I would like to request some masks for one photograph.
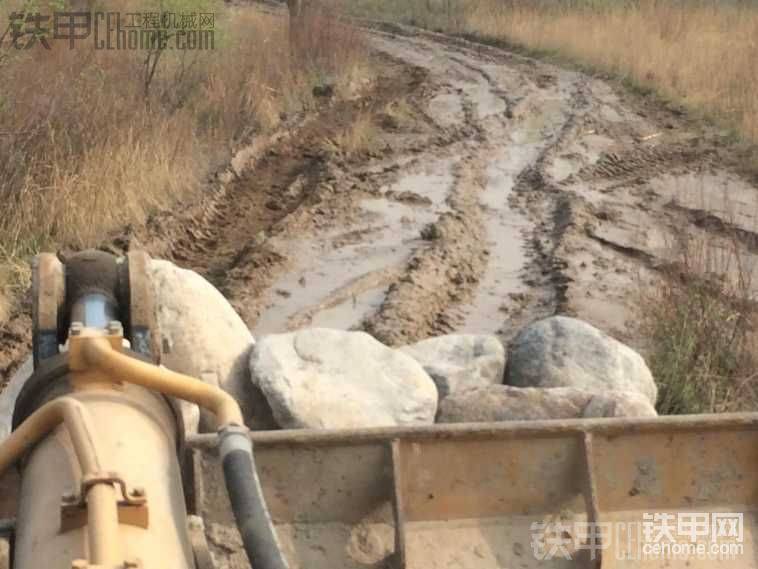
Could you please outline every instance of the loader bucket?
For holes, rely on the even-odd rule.
[[[291,567],[313,569],[388,567],[416,569],[495,568],[758,567],[758,553],[754,541],[758,500],[758,414],[670,417],[640,420],[608,419],[460,425],[342,431],[263,431],[252,435],[264,491]],[[230,568],[245,567],[244,557],[233,553],[233,523],[213,451],[216,435],[198,435],[189,441],[193,448],[194,508],[204,517],[210,546],[216,558],[227,556]]]

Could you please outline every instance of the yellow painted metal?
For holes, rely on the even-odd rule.
[[[124,560],[119,533],[119,520],[118,516],[116,488],[110,484],[95,484],[87,494],[88,531],[89,559],[92,564],[116,566],[122,564]]]
[[[185,523],[186,511],[180,471],[176,455],[176,435],[175,418],[170,406],[162,397],[137,386],[125,385],[122,390],[92,389],[75,392],[65,397],[75,399],[88,410],[97,435],[98,455],[103,480],[113,472],[125,482],[127,493],[138,488],[150,510],[147,527],[141,527],[120,516],[117,503],[125,497],[118,483],[97,483],[85,488],[87,523],[63,527],[61,520],[62,497],[78,500],[87,476],[80,466],[68,430],[62,426],[34,447],[24,462],[18,511],[14,569],[70,569],[73,560],[81,559],[97,565],[120,566],[128,559],[139,559],[143,568],[174,569],[192,569],[193,561]]]
[[[46,404],[36,411],[0,445],[0,474],[4,471],[39,441],[62,423],[66,426],[79,464],[83,472],[92,473],[101,471],[94,440],[96,432],[86,409],[78,400],[72,397],[62,397]]]
[[[19,459],[21,455],[60,425],[63,424],[72,446],[80,469],[84,476],[97,476],[102,470],[96,443],[96,431],[86,406],[72,396],[59,398],[46,404],[36,411],[16,430],[10,436],[0,448],[0,473]],[[86,498],[89,517],[89,533],[90,557],[93,563],[102,564],[115,564],[119,562],[117,499],[115,495],[115,488],[107,483],[93,484],[87,493]]]
[[[92,332],[71,339],[71,353],[70,368],[76,372],[81,372],[83,380],[96,382],[104,377],[109,381],[121,381],[139,385],[148,389],[195,403],[213,413],[216,417],[219,426],[234,424],[240,426],[244,425],[244,420],[238,403],[230,394],[217,387],[203,382],[197,379],[140,361],[120,353],[120,344],[115,344],[107,338]]]
[[[69,569],[73,563],[84,566],[122,567],[128,561],[139,560],[140,566],[164,569],[191,569],[193,562],[186,524],[184,497],[176,454],[176,419],[161,393],[192,401],[214,412],[221,424],[243,424],[241,412],[235,400],[220,389],[191,378],[137,360],[121,353],[122,336],[85,328],[69,338],[69,365],[74,392],[41,406],[0,447],[0,472],[30,450],[24,467],[19,505],[15,556],[17,569]],[[86,525],[76,510],[86,508]],[[142,498],[136,501],[132,492]]]
[[[43,405],[21,424],[0,447],[0,472],[29,451],[23,472],[15,552],[15,569],[69,569],[74,565],[85,567],[122,567],[138,561],[141,568],[190,569],[193,565],[180,472],[176,456],[176,419],[163,394],[191,401],[214,413],[220,426],[244,424],[238,403],[224,391],[195,379],[137,360],[122,353],[122,335],[84,328],[69,337],[69,367],[73,392]],[[86,525],[82,515],[86,508]]]

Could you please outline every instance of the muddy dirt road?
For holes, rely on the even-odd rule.
[[[389,344],[401,344],[453,331],[498,333],[506,342],[523,323],[556,312],[577,315],[632,343],[638,343],[626,325],[633,315],[639,283],[654,279],[674,239],[683,233],[718,238],[728,229],[737,229],[748,257],[753,254],[758,191],[733,168],[725,139],[717,132],[637,95],[622,93],[602,80],[494,48],[411,29],[387,27],[365,31],[381,77],[354,99],[326,104],[318,113],[239,153],[230,168],[213,183],[200,202],[158,215],[145,228],[132,229],[114,240],[114,248],[141,247],[203,273],[226,294],[257,336],[309,326],[368,330]],[[23,317],[18,317],[0,337],[5,364],[17,360],[26,342]],[[371,143],[351,152],[345,146],[357,124],[369,129]]]

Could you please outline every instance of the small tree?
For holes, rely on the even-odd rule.
[[[150,90],[160,62],[164,55],[169,43],[177,35],[176,30],[170,28],[161,16],[161,24],[159,28],[150,38],[150,43],[143,61],[142,70],[143,91],[145,100],[149,102]],[[216,0],[147,0],[146,5],[146,10],[151,10],[162,15],[167,14],[189,14],[210,13],[217,4]],[[185,64],[183,59],[181,68],[185,69]]]
[[[305,47],[306,33],[306,14],[307,6],[305,0],[287,0],[289,15],[289,32],[290,46],[293,54],[297,55]]]

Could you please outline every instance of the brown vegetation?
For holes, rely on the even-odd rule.
[[[216,6],[214,49],[160,52],[95,50],[93,42],[81,40],[70,50],[68,42],[50,40],[51,49],[12,50],[5,45],[0,53],[0,200],[0,325],[10,310],[10,300],[28,285],[27,259],[39,250],[95,246],[120,226],[142,223],[151,212],[190,197],[201,189],[208,173],[236,146],[276,128],[284,120],[315,107],[314,87],[326,84],[339,95],[364,68],[365,58],[359,34],[323,13],[311,13],[304,25],[301,50],[291,51],[287,35],[286,20],[247,8],[228,8]],[[132,1],[125,12],[137,10]],[[109,4],[108,11],[118,11],[117,5]]]

